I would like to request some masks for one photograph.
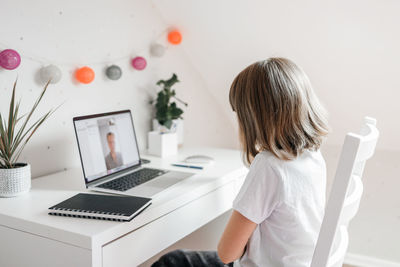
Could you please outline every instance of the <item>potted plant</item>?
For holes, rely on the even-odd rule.
[[[178,104],[172,100],[176,100],[185,106],[189,105],[177,97],[176,92],[172,87],[179,82],[177,75],[174,73],[170,79],[166,80],[160,80],[156,83],[163,88],[158,93],[155,102],[155,110],[156,108],[155,118],[153,121],[153,132],[149,132],[149,153],[163,157],[166,156],[176,154],[177,148],[177,144],[183,144],[183,122],[182,118],[183,110],[176,105]]]
[[[55,110],[51,110],[43,115],[36,121],[32,124],[28,125],[37,107],[41,101],[45,93],[50,82],[49,80],[34,104],[28,113],[20,116],[19,111],[20,105],[20,101],[16,102],[15,97],[17,81],[14,84],[9,109],[8,119],[0,113],[0,197],[12,197],[20,195],[29,191],[31,186],[31,174],[30,165],[27,163],[22,163],[18,161],[23,150],[36,131],[48,118]]]

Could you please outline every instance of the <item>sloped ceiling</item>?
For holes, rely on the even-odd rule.
[[[153,0],[154,5],[166,22],[173,26],[179,27],[184,36],[183,47],[189,59],[203,78],[207,88],[221,106],[226,117],[226,126],[234,129],[236,124],[228,102],[228,94],[231,81],[238,72],[254,61],[273,56],[284,56],[292,59],[305,69],[309,76],[317,93],[329,111],[332,131],[327,144],[337,145],[342,143],[344,134],[350,130],[358,131],[364,116],[369,115],[377,118],[379,127],[383,133],[379,146],[386,149],[400,149],[400,127],[397,119],[400,109],[398,104],[400,80],[396,77],[400,77],[400,32],[397,27],[400,23],[400,1],[343,1],[273,1],[249,0],[245,1],[213,0],[192,1],[182,0]]]

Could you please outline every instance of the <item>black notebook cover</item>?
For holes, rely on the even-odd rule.
[[[49,214],[62,216],[109,220],[122,221],[129,221],[131,220],[142,211],[151,204],[151,199],[147,198],[131,196],[116,196],[93,194],[88,194],[80,193],[56,205],[49,208]]]

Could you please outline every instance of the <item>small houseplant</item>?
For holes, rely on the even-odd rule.
[[[185,106],[189,105],[177,97],[176,92],[172,87],[179,81],[177,75],[174,73],[170,79],[166,80],[160,80],[156,83],[163,88],[158,93],[155,102],[155,118],[153,121],[153,132],[149,132],[148,137],[149,149],[149,153],[157,156],[164,157],[176,154],[178,144],[183,144],[183,122],[182,118],[183,110],[176,105],[178,104],[172,100],[176,100]]]
[[[49,117],[55,110],[50,110],[33,123],[30,123],[32,116],[43,97],[46,91],[50,81],[46,84],[44,88],[29,112],[23,115],[19,115],[20,101],[16,102],[15,97],[17,81],[14,84],[9,109],[8,119],[0,113],[0,197],[11,197],[23,194],[29,191],[31,186],[31,176],[30,165],[26,163],[21,163],[18,161],[21,154],[27,144],[37,130]]]
[[[175,91],[172,87],[179,82],[177,75],[174,73],[170,79],[166,80],[159,80],[156,84],[162,87],[162,90],[158,92],[156,101],[155,105],[156,111],[156,119],[159,124],[169,130],[173,127],[173,122],[178,119],[182,119],[183,110],[177,106],[176,102],[171,101],[173,98],[185,106],[189,105],[177,97]]]

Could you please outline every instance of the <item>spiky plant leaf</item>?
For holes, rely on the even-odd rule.
[[[15,98],[17,81],[14,84],[10,104],[7,124],[5,120],[0,113],[0,168],[13,168],[18,160],[19,157],[27,144],[38,129],[58,108],[53,109],[46,113],[37,120],[32,125],[28,126],[30,120],[37,107],[43,98],[50,82],[47,82],[44,88],[28,113],[21,116],[19,116],[20,101],[16,102]],[[18,130],[17,129],[17,124],[23,120],[24,119]]]
[[[11,100],[10,103],[9,111],[8,128],[8,134],[9,144],[13,143],[12,142],[13,136],[13,132],[15,125],[14,115],[15,109],[15,92],[17,83],[17,79],[14,83]]]
[[[26,132],[24,135],[24,131],[32,115],[41,101],[44,95],[47,90],[48,86],[50,83],[50,81],[48,81],[45,86],[35,103],[28,114],[23,124],[19,130],[16,137],[16,140],[19,141],[25,136],[26,136]]]
[[[13,155],[12,161],[15,162],[17,161],[21,153],[24,149],[27,144],[33,135],[45,120],[51,115],[53,111],[49,111],[36,122],[35,121],[35,126],[31,132],[30,131],[29,135],[19,148],[17,153]],[[28,134],[28,131],[27,132]]]

